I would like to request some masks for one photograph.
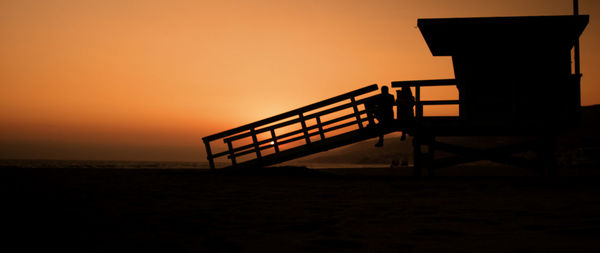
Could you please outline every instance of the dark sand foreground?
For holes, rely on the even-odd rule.
[[[14,252],[28,252],[32,250],[88,252],[246,252],[269,251],[292,252],[525,252],[600,252],[600,187],[597,177],[453,177],[417,178],[403,177],[388,170],[308,170],[301,168],[282,168],[250,173],[212,173],[200,170],[91,169],[16,169],[4,168],[5,194],[3,209],[8,210],[4,224],[6,246],[19,246]]]

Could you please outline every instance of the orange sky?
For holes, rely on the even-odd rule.
[[[106,0],[102,1],[68,0],[49,1],[3,0],[0,4],[0,143],[0,158],[171,160],[200,161],[205,159],[201,137],[247,123],[374,83],[385,84],[398,80],[453,78],[451,59],[447,57],[432,57],[416,25],[417,18],[491,16],[551,15],[571,14],[571,0],[391,0],[381,1],[337,0],[269,1],[263,0],[241,1]],[[600,104],[600,59],[600,30],[596,28],[596,14],[600,14],[600,1],[580,0],[581,14],[591,14],[590,24],[582,37],[582,100],[584,105]],[[424,95],[443,99],[445,94],[433,92]]]

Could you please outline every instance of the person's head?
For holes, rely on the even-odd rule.
[[[389,88],[386,86],[382,86],[381,89],[381,93],[384,94],[389,94]]]
[[[403,94],[408,95],[412,95],[412,90],[409,88],[411,87],[403,86],[401,91],[402,91]]]

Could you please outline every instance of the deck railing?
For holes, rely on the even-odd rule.
[[[345,128],[356,124],[360,130],[365,127],[362,122],[368,121],[368,117],[361,117],[367,113],[367,109],[360,109],[359,105],[363,105],[370,97],[358,99],[358,97],[369,93],[378,90],[377,83],[369,86],[331,98],[297,109],[236,128],[212,135],[203,138],[209,164],[211,169],[215,169],[215,158],[226,157],[230,159],[232,166],[238,165],[237,158],[244,155],[255,153],[257,159],[261,159],[263,150],[272,149],[276,153],[282,152],[282,145],[305,139],[304,145],[311,145],[311,136],[319,136],[321,140],[326,139],[325,133]],[[213,154],[211,148],[211,142],[222,140],[228,146],[226,151]],[[234,141],[243,139],[251,137],[251,143],[235,147]],[[283,128],[300,123],[300,129],[285,132]],[[341,116],[331,115],[352,107],[352,113]],[[335,118],[323,122],[321,118],[327,114]],[[316,124],[308,126],[307,121],[315,118]],[[269,135],[269,138],[258,139],[261,134]],[[277,135],[276,130],[283,131]],[[338,103],[342,104],[332,106]]]
[[[398,81],[392,82],[392,88],[415,87],[415,95],[414,93],[415,101],[415,116],[417,120],[423,119],[423,105],[458,105],[460,100],[433,100],[421,101],[421,87],[442,86],[456,86],[457,84],[456,79],[435,79],[433,80],[425,80],[403,81]]]

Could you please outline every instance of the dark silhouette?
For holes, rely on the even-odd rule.
[[[386,86],[381,86],[381,93],[377,95],[372,97],[365,105],[366,109],[368,112],[369,126],[378,128],[380,133],[378,142],[374,145],[377,147],[382,147],[383,145],[385,129],[391,127],[393,124],[394,119],[393,112],[393,108],[395,101],[394,96],[389,93],[389,88]],[[378,121],[378,124],[375,124],[375,117]]]
[[[414,175],[419,175],[421,167],[426,167],[432,174],[434,169],[485,159],[495,162],[528,167],[534,164],[536,170],[547,170],[551,174],[555,135],[576,126],[580,116],[580,78],[578,58],[575,57],[576,72],[572,74],[570,54],[589,21],[589,15],[579,15],[571,16],[498,17],[466,18],[419,19],[417,24],[433,56],[451,56],[456,79],[423,80],[392,82],[392,88],[402,88],[398,93],[398,120],[393,116],[394,97],[384,85],[380,93],[367,99],[356,99],[378,90],[377,85],[372,85],[246,125],[203,138],[211,168],[215,168],[214,159],[221,157],[231,160],[231,166],[266,166],[324,151],[379,136],[377,147],[383,146],[384,134],[402,130],[404,140],[409,133],[413,138]],[[477,148],[436,140],[443,136],[465,137],[473,136],[534,137],[496,147]],[[421,101],[421,87],[452,86],[458,90],[458,99]],[[424,116],[424,106],[439,106],[456,105],[459,111],[457,116]],[[228,149],[212,152],[210,142],[222,140]],[[517,153],[535,151],[537,161],[513,156]],[[456,155],[435,160],[435,154],[438,150]],[[238,163],[236,157],[254,154],[257,158]],[[252,138],[252,144],[234,146],[234,141]],[[284,133],[281,128],[299,124],[302,128]],[[286,149],[284,143],[305,142]],[[363,103],[366,110],[358,109]],[[348,130],[348,126],[357,126],[352,130]],[[369,127],[362,125],[368,120]],[[347,113],[351,107],[354,113]]]
[[[203,138],[209,164],[212,169],[216,168],[215,158],[227,157],[231,162],[231,166],[225,167],[231,169],[245,167],[268,166],[312,154],[328,150],[369,139],[395,131],[393,127],[382,128],[378,131],[365,127],[368,118],[366,110],[359,109],[364,104],[373,102],[377,104],[379,100],[370,98],[380,98],[383,94],[373,94],[379,89],[377,83],[356,90],[327,99],[293,110]],[[383,88],[389,99],[385,111],[376,115],[380,122],[386,122],[389,127],[393,125],[393,111],[394,97],[389,94],[389,88]],[[211,142],[222,140],[227,146],[227,150],[213,152]],[[236,146],[234,142],[244,138],[253,140],[251,145]],[[255,159],[238,162],[239,156],[255,155]],[[284,146],[285,143],[304,143],[294,147]],[[285,129],[292,125],[296,126],[300,125],[301,129]],[[262,152],[270,148],[275,153],[267,154]],[[352,126],[356,126],[358,129],[347,131]],[[363,96],[371,97],[366,99],[357,99]],[[348,108],[352,108],[352,112],[348,112]],[[340,133],[340,129],[347,130]],[[321,119],[327,116],[327,120]]]
[[[415,99],[410,88],[408,87],[403,87],[399,93],[398,91],[397,104],[397,109],[398,121],[403,122],[400,124],[405,124],[410,120],[414,119],[414,110],[413,108],[415,103]],[[406,131],[402,131],[402,135],[401,140],[406,140]]]
[[[420,174],[420,167],[427,168],[431,174],[435,169],[484,159],[499,163],[528,167],[542,174],[554,174],[555,166],[553,157],[556,135],[578,125],[580,105],[580,73],[572,73],[570,53],[589,21],[588,15],[561,16],[501,17],[418,19],[418,26],[433,56],[451,56],[456,79],[392,82],[392,88],[415,87],[415,123],[407,130],[413,138],[415,174]],[[481,136],[503,136],[505,145],[498,147],[489,146],[476,149],[455,143],[441,142],[435,138],[442,136]],[[420,101],[421,87],[445,86],[455,86],[458,90],[458,100]],[[459,117],[423,117],[423,105],[458,105]],[[534,161],[513,155],[526,151],[537,153]],[[454,157],[436,159],[434,154],[438,151],[455,154]],[[522,136],[533,136],[529,140]],[[513,144],[507,140],[515,138]],[[428,148],[422,149],[423,144]]]

